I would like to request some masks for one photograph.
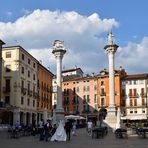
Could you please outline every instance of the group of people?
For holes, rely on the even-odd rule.
[[[40,122],[39,120],[38,127],[40,136],[40,140],[43,140],[48,141],[48,140],[50,136],[50,141],[63,141],[70,140],[71,138],[71,133],[74,137],[76,134],[76,124],[75,122],[71,122],[70,120],[67,120],[65,123],[62,121],[59,122],[58,126],[55,124],[52,125],[51,121],[49,120],[48,119],[46,123],[45,124],[43,120],[41,120]]]

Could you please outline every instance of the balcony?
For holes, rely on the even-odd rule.
[[[143,98],[147,97],[147,93],[142,93],[139,95]]]
[[[128,94],[129,98],[139,98],[139,94],[138,93],[136,94]]]
[[[3,93],[10,93],[11,90],[10,87],[3,87]]]
[[[105,92],[101,92],[100,95],[101,96],[106,96],[106,93]]]

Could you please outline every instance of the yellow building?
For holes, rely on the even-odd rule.
[[[36,108],[37,88],[37,65],[38,61],[24,49],[20,46],[12,46],[8,47],[4,47],[2,50],[3,63],[2,72],[2,98],[4,102],[8,112],[5,115],[5,122],[9,123],[10,124],[15,124],[17,120],[18,121],[27,125],[31,124],[36,121]]]

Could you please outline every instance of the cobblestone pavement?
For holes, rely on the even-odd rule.
[[[39,139],[38,135],[34,137],[33,136],[25,137],[21,137],[18,139],[12,139],[8,138],[7,134],[3,132],[0,132],[0,148],[100,148],[98,147],[103,148],[148,148],[148,138],[145,139],[139,138],[136,136],[131,136],[127,139],[116,139],[113,133],[112,132],[108,132],[110,133],[102,139],[93,139],[89,136],[86,133],[86,129],[78,129],[77,132],[77,136],[73,136],[71,139],[71,141],[63,142],[51,142],[39,141]]]

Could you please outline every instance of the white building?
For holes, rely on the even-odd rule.
[[[127,75],[127,76],[123,82],[122,80],[122,97],[123,97],[122,101],[122,105],[125,106],[125,117],[124,115],[123,119],[134,120],[145,120],[145,122],[148,118],[148,74],[136,74],[132,75]]]
[[[21,123],[28,124],[26,125],[31,124],[36,121],[36,112],[37,84],[37,63],[38,61],[24,49],[20,46],[12,46],[8,47],[4,47],[2,51],[3,64],[2,67],[3,67],[2,72],[2,97],[5,104],[7,108],[10,112],[9,113],[9,123],[11,124],[15,124],[17,120]]]

